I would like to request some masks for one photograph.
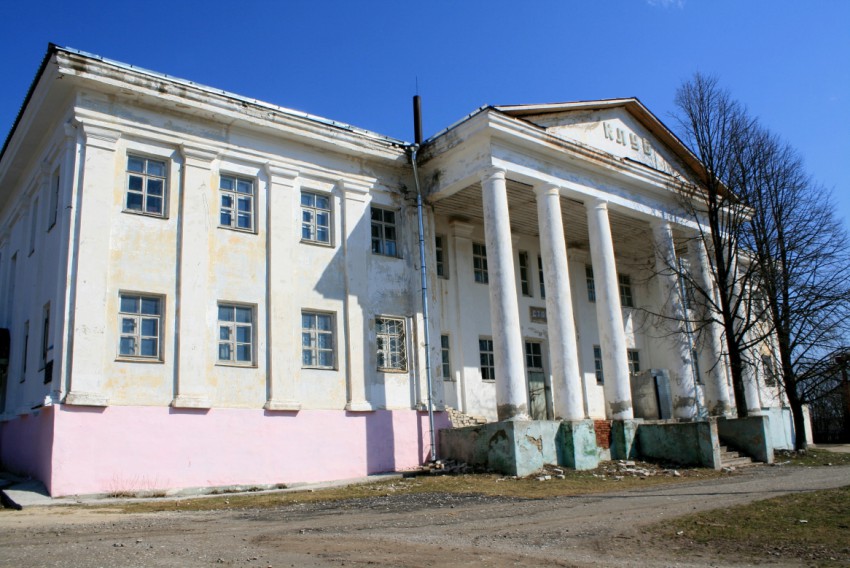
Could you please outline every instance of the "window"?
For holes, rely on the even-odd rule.
[[[441,335],[441,377],[445,380],[452,380],[450,364],[450,339],[448,335]]]
[[[42,344],[41,360],[42,366],[47,363],[47,358],[50,347],[50,338],[49,334],[50,326],[50,304],[48,303],[44,305],[43,312]]]
[[[596,302],[596,298],[594,277],[593,270],[591,266],[586,266],[586,281],[588,300],[589,302],[594,303]]]
[[[635,375],[641,371],[639,354],[638,350],[630,349],[627,352],[629,371],[630,375]]]
[[[218,326],[219,330],[218,345],[218,361],[228,363],[247,365],[253,364],[253,308],[249,306],[228,304],[218,304]]]
[[[59,201],[60,183],[60,176],[58,170],[54,174],[52,181],[52,187],[51,187],[49,216],[48,231],[55,225],[57,221]]]
[[[334,316],[332,314],[306,311],[302,311],[302,367],[307,368],[334,369],[335,364]]]
[[[545,288],[543,267],[542,258],[541,256],[538,256],[538,272],[540,287],[540,294],[541,298],[545,298]]]
[[[486,251],[485,245],[480,243],[473,243],[473,258],[474,280],[479,283],[489,283]]]
[[[538,370],[543,369],[543,365],[542,344],[535,341],[526,341],[525,345],[526,365],[527,369],[533,369]]]
[[[395,212],[390,210],[380,208],[372,206],[371,209],[371,223],[372,253],[387,256],[398,256]]]
[[[770,355],[762,355],[761,358],[764,371],[764,382],[765,386],[776,386],[777,382],[777,378],[775,368],[772,359]]]
[[[127,162],[127,190],[124,210],[158,216],[164,216],[164,204],[166,181],[166,162],[129,155]]]
[[[376,319],[377,353],[377,365],[379,370],[400,371],[405,371],[407,367],[405,341],[405,324],[403,319],[380,317]]]
[[[21,377],[20,382],[24,382],[26,378],[27,366],[28,351],[29,331],[29,321],[24,322],[24,336],[23,347],[22,360]]]
[[[594,344],[593,349],[594,365],[597,385],[604,385],[604,378],[602,362],[602,354],[600,346]]]
[[[634,307],[630,276],[623,274],[618,274],[618,278],[620,297],[622,307]]]
[[[37,230],[38,222],[38,214],[39,200],[36,198],[33,205],[31,216],[30,236],[29,247],[29,254],[31,255],[35,252]]]
[[[528,253],[524,251],[519,251],[519,268],[521,287],[521,292],[523,296],[532,296],[531,285],[528,272],[529,269],[528,264]]]
[[[693,369],[696,377],[696,382],[701,385],[704,384],[704,381],[701,373],[699,361],[699,355],[696,349],[692,349],[691,352]]]
[[[254,230],[253,217],[254,185],[253,180],[227,175],[220,175],[220,197],[221,201],[220,216],[220,226],[249,231]]]
[[[301,196],[302,228],[301,236],[303,241],[327,244],[331,244],[331,198],[326,195],[302,192]]]
[[[435,238],[435,246],[436,266],[437,276],[444,279],[448,278],[448,266],[446,258],[446,240],[444,236],[437,235]]]
[[[119,310],[120,329],[119,356],[158,359],[160,355],[161,329],[161,298],[127,294],[121,294]]]
[[[493,343],[492,339],[483,339],[479,338],[480,366],[482,380],[489,381],[495,381],[495,364]]]

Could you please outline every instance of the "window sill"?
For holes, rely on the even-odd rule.
[[[167,220],[168,216],[164,214],[149,213],[149,212],[133,210],[124,208],[121,212],[142,217],[152,218],[159,219]]]
[[[302,366],[301,369],[306,370],[330,371],[338,371],[337,367],[330,367],[308,366]]]
[[[379,372],[391,374],[404,374],[408,373],[408,369],[401,369],[381,368],[377,368],[378,373]]]
[[[218,228],[220,229],[227,230],[239,233],[251,235],[256,235],[258,234],[256,230],[252,228],[253,229],[249,229],[219,225]]]
[[[335,247],[334,243],[330,242],[326,242],[315,240],[301,238],[300,243],[308,245],[317,246],[330,249],[336,248]]]
[[[389,255],[372,251],[372,255],[375,256],[388,259],[395,259],[399,260],[403,259],[403,257],[396,255]]]
[[[253,362],[248,363],[244,363],[224,361],[217,361],[214,366],[237,368],[254,369],[259,368],[257,364]]]
[[[160,358],[146,357],[117,356],[114,360],[116,362],[135,363],[158,364],[163,364],[164,360]]]

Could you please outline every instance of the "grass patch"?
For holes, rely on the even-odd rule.
[[[850,465],[850,453],[844,453],[832,452],[827,450],[809,449],[803,452],[780,450],[775,451],[774,458],[776,463],[781,463],[788,462],[788,465],[803,466],[827,466]]]
[[[841,488],[788,495],[741,506],[695,514],[668,521],[655,526],[652,532],[664,539],[675,539],[679,549],[693,551],[698,548],[708,549],[711,554],[721,554],[737,558],[739,562],[741,557],[780,560],[799,560],[811,565],[824,566],[847,566],[850,562],[850,486]]]
[[[533,499],[616,491],[717,477],[724,474],[706,469],[679,470],[681,477],[662,475],[643,477],[606,475],[601,468],[593,471],[579,472],[570,470],[564,471],[564,479],[537,480],[533,478],[519,479],[508,478],[493,474],[475,474],[428,476],[424,475],[410,478],[324,489],[287,492],[267,492],[161,501],[130,502],[118,504],[86,506],[95,509],[107,509],[111,512],[118,510],[128,513],[141,513],[171,511],[197,511],[252,508],[268,508],[301,503],[315,503],[422,493],[471,494],[488,496]]]

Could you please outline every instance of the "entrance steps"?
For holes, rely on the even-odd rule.
[[[486,418],[468,415],[461,412],[460,411],[449,406],[446,406],[445,408],[453,428],[482,425],[488,422]]]
[[[721,445],[720,450],[721,454],[720,459],[720,463],[721,467],[732,467],[737,468],[751,466],[756,464],[751,457],[745,455],[734,449],[730,449],[730,447],[725,445]]]

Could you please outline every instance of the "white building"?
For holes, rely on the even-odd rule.
[[[64,48],[51,46],[0,157],[0,327],[9,330],[9,358],[0,378],[0,456],[5,467],[40,477],[53,495],[235,484],[258,484],[343,478],[414,466],[427,460],[431,448],[413,171],[406,142]],[[687,178],[699,165],[677,139],[634,98],[587,103],[484,108],[423,144],[418,162],[427,197],[425,226],[430,282],[433,394],[436,429],[449,426],[442,404],[489,418],[627,419],[639,416],[665,409],[684,420],[729,409],[731,392],[715,340],[700,346],[697,375],[683,334],[663,333],[642,313],[679,311],[675,278],[664,274],[656,249],[669,256],[684,243],[693,225],[677,214],[670,186],[675,175]],[[643,401],[650,368],[669,379],[671,400]],[[749,407],[780,409],[775,389],[751,382]],[[701,250],[690,250],[691,266],[699,266]]]

